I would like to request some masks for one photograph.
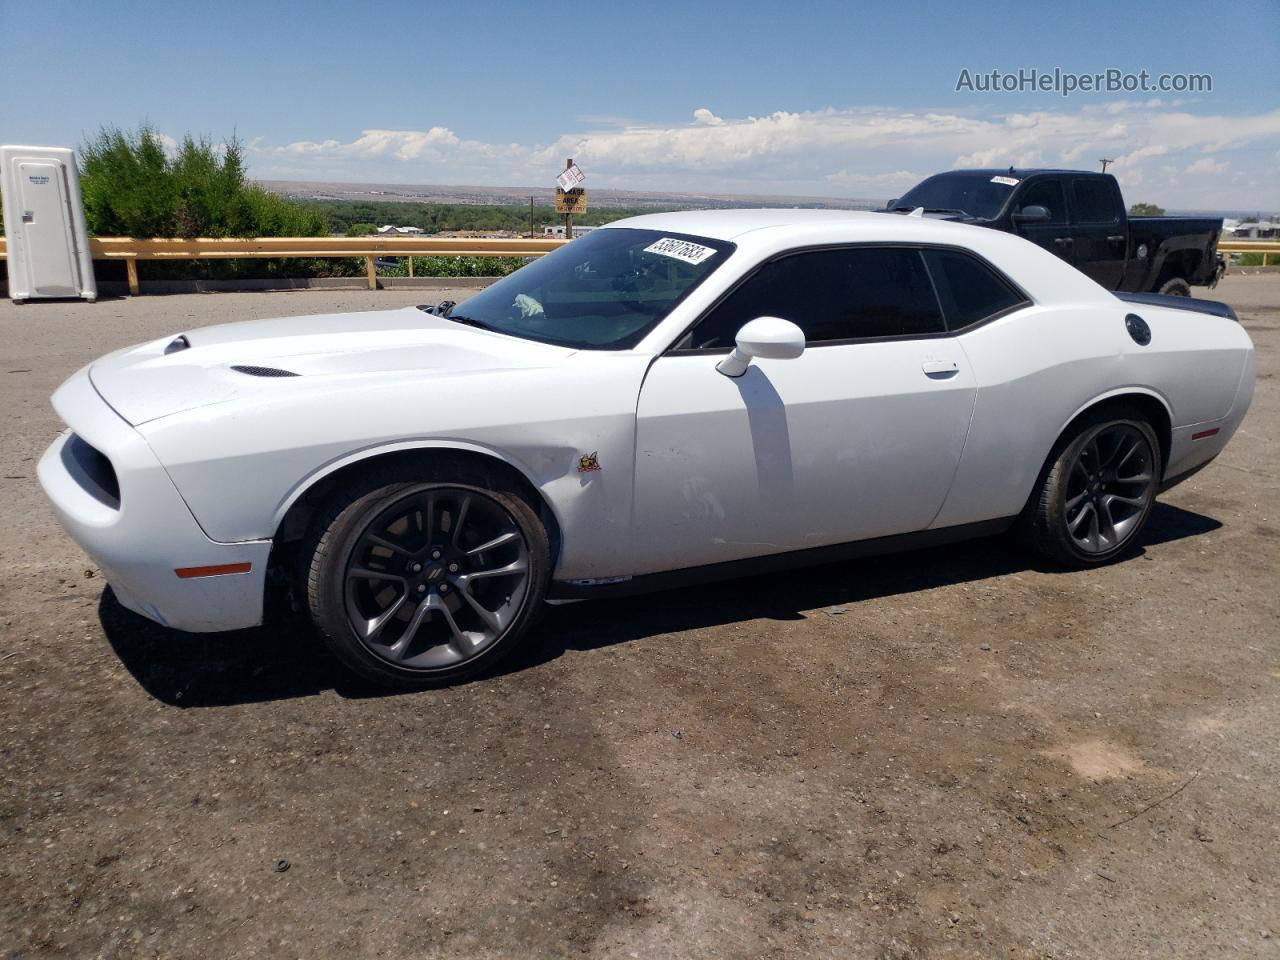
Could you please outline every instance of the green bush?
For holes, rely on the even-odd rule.
[[[88,229],[92,234],[139,237],[201,237],[315,236],[328,234],[328,221],[322,210],[296,204],[248,182],[240,143],[233,136],[221,150],[206,138],[185,137],[173,157],[167,156],[157,131],[145,125],[134,133],[106,127],[81,147],[81,186]]]
[[[1250,252],[1241,254],[1236,265],[1243,267],[1256,267],[1264,265],[1264,257],[1268,265],[1280,265],[1280,254],[1273,254],[1265,255],[1261,253]]]
[[[488,257],[466,256],[445,257],[441,256],[425,257],[414,256],[413,263],[415,277],[499,277],[507,275],[525,264],[527,260],[521,257]],[[400,257],[395,265],[378,267],[378,275],[385,277],[408,277],[408,257]]]

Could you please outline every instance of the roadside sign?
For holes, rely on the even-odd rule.
[[[567,192],[571,191],[585,180],[585,175],[576,164],[570,163],[562,173],[557,178],[557,184],[561,190]]]
[[[560,214],[578,214],[585,213],[587,209],[587,196],[584,188],[577,187],[567,191],[557,186],[555,197],[555,213]]]

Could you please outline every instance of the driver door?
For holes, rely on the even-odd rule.
[[[795,253],[766,263],[698,323],[674,350],[656,359],[643,385],[638,402],[634,534],[638,574],[664,571],[926,529],[943,504],[959,461],[975,399],[975,380],[958,342],[945,332],[942,315],[919,250],[899,247],[852,247]],[[794,360],[754,360],[741,378],[729,378],[715,370],[741,325],[764,314],[796,322],[806,334],[806,351]]]

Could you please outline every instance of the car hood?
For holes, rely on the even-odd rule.
[[[399,374],[430,376],[463,376],[469,373],[557,365],[573,354],[574,350],[467,327],[411,307],[400,310],[293,317],[205,327],[112,353],[91,364],[89,375],[96,390],[117,413],[134,426],[166,416],[204,406],[285,390],[315,387],[318,379],[326,383]]]

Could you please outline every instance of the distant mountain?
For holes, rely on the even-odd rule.
[[[465,185],[423,185],[263,180],[258,182],[268,191],[299,199],[396,202],[442,204],[527,204],[531,196],[542,205],[550,204],[554,196],[554,189],[543,187],[496,187]],[[589,188],[589,201],[593,208],[646,207],[676,209],[755,206],[868,210],[883,206],[885,199],[848,199],[806,196],[721,194],[717,193],[667,193]]]

